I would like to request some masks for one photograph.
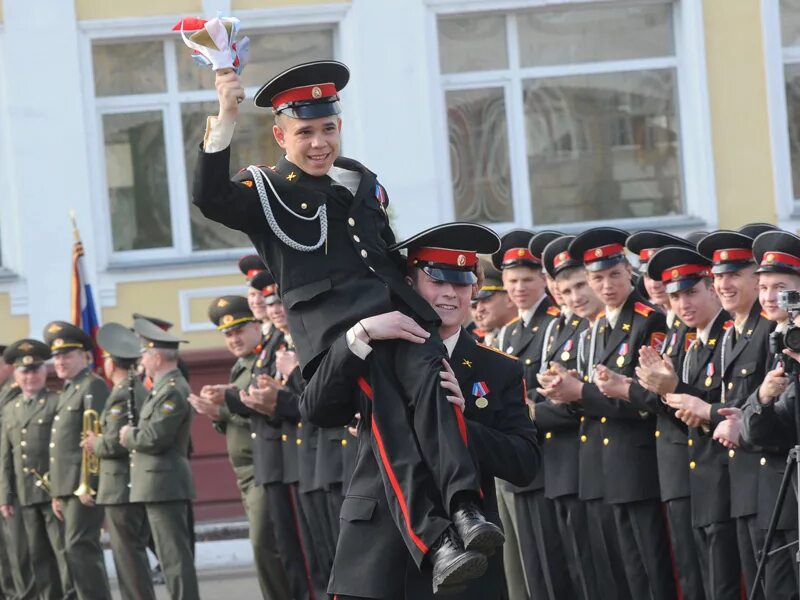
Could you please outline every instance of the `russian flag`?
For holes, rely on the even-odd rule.
[[[480,381],[473,384],[472,395],[479,398],[488,395],[489,391],[488,385],[484,381]]]
[[[73,247],[72,264],[71,299],[71,318],[74,325],[82,328],[94,341],[94,350],[93,355],[95,368],[99,369],[102,364],[102,352],[97,344],[96,335],[99,328],[99,321],[96,310],[91,286],[85,277],[84,260],[84,251],[82,243],[75,228],[76,241]]]

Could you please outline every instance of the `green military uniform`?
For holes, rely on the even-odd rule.
[[[161,563],[170,595],[174,600],[197,600],[199,594],[188,522],[188,501],[194,497],[195,491],[188,457],[192,412],[188,400],[191,390],[181,372],[176,368],[158,377],[142,408],[137,426],[126,431],[123,442],[130,452],[131,501],[144,503],[157,554]],[[135,319],[134,329],[144,340],[145,348],[177,349],[180,340],[146,321]]]
[[[150,533],[144,504],[129,502],[130,490],[129,451],[119,443],[119,432],[124,425],[136,419],[148,394],[139,377],[134,373],[129,373],[129,377],[118,382],[112,389],[101,417],[101,435],[96,438],[93,445],[93,453],[100,458],[100,478],[96,499],[97,503],[104,506],[111,547],[122,597],[126,600],[156,600],[146,551]],[[139,355],[139,338],[128,328],[116,323],[108,323],[99,330],[97,337],[99,345],[110,355],[116,366],[123,368],[122,363],[134,365]]]
[[[76,598],[65,551],[63,524],[57,520],[50,506],[50,495],[46,485],[38,485],[49,468],[49,448],[51,428],[55,417],[58,400],[57,395],[44,388],[32,397],[26,398],[19,394],[2,408],[2,431],[0,435],[0,463],[2,470],[0,481],[0,503],[19,509],[29,552],[33,577],[24,578],[20,598],[36,597],[48,599]],[[5,360],[18,366],[35,367],[51,356],[48,347],[37,340],[20,340],[8,348],[4,354]]]
[[[18,504],[14,504],[14,514],[8,519],[0,519],[0,587],[4,595],[9,598],[25,596],[26,590],[33,589],[33,572],[28,547],[27,538]],[[21,389],[15,381],[10,377],[0,388],[0,417],[4,408],[21,394]],[[3,424],[0,420],[0,430]]]
[[[80,446],[82,438],[84,411],[90,408],[101,414],[109,392],[103,380],[86,368],[72,379],[66,382],[60,395],[51,435],[50,448],[50,477],[51,495],[60,501],[63,518],[66,554],[78,596],[81,600],[98,599],[111,599],[100,541],[100,531],[103,521],[103,509],[98,506],[85,506],[75,492],[81,484],[83,451]],[[54,355],[74,351],[92,351],[93,342],[84,331],[66,322],[54,321],[45,326],[44,337]],[[97,489],[97,477],[92,475],[89,479],[92,489]]]
[[[274,525],[270,516],[266,492],[263,486],[255,484],[253,460],[253,441],[255,434],[251,434],[250,417],[231,413],[225,403],[220,408],[220,417],[214,427],[225,435],[229,459],[234,470],[250,526],[249,533],[263,598],[278,600],[291,597],[289,582],[277,548]],[[224,296],[214,300],[209,308],[209,317],[222,333],[255,321],[245,296]],[[236,389],[228,392],[238,394],[238,390],[247,390],[252,381],[255,364],[261,349],[259,344],[249,356],[238,358],[230,373],[230,382]]]

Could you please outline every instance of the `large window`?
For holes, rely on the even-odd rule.
[[[92,43],[92,61],[95,101],[103,158],[102,172],[112,251],[118,257],[147,255],[168,258],[250,246],[244,235],[207,220],[191,203],[191,181],[207,117],[218,111],[213,72],[195,66],[188,50],[176,35],[166,39],[97,40]],[[250,61],[242,74],[249,98],[270,77],[286,67],[307,61],[333,57],[333,29],[329,26],[248,33],[251,40]],[[232,148],[231,169],[237,169],[252,164],[274,164],[280,154],[273,138],[271,112],[256,109],[250,100],[242,105]]]
[[[566,2],[564,7],[438,16],[439,60],[446,110],[455,219],[535,225],[674,216],[686,214],[681,156],[681,132],[678,105],[678,74],[672,3],[581,5]]]

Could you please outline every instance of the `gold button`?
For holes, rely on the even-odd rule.
[[[600,420],[601,424],[602,424],[606,423],[607,419],[606,417],[602,417]]]
[[[27,433],[27,429],[25,428],[24,427],[21,431],[21,432],[23,435]]]
[[[307,203],[303,202],[302,204],[301,202],[301,209],[306,210],[308,207]]]
[[[369,255],[368,254],[366,250],[362,249],[360,254],[361,254],[362,257],[365,258]]]
[[[20,444],[22,448],[23,447],[26,447],[27,443],[24,439]],[[51,444],[51,447],[55,446]]]
[[[528,365],[529,365],[533,362],[532,361],[530,358],[526,358],[525,360],[525,364]]]
[[[53,457],[51,457],[50,460],[51,463],[54,463],[55,462],[55,458]]]
[[[693,439],[688,439],[688,446],[693,446]]]
[[[741,370],[741,374],[743,375],[747,374],[747,370],[746,368],[742,368]]]
[[[609,443],[609,438],[604,438],[603,440],[603,444],[607,446]]]
[[[582,443],[586,443],[588,439],[586,435],[582,435],[581,434],[580,439]]]
[[[581,416],[580,418],[580,422],[583,423],[585,420],[585,416]]]
[[[347,446],[348,442],[346,439],[342,439],[341,441],[341,445],[343,446]]]
[[[131,488],[131,483],[128,483],[127,486],[129,488]]]
[[[136,454],[134,453],[138,452],[134,449],[130,450],[131,455],[132,454]]]
[[[75,390],[77,391],[80,390],[80,384],[79,384],[75,386]]]
[[[256,433],[251,433],[251,439],[256,439]]]
[[[296,439],[296,445],[298,445],[298,446],[302,444],[302,439],[298,439],[300,438]]]
[[[728,453],[729,458],[734,458],[735,454],[735,450],[731,449],[730,449]]]
[[[655,431],[655,436],[656,438],[660,437],[660,431],[658,430]]]
[[[55,448],[56,444],[53,442],[51,442],[49,446],[51,448]],[[23,445],[25,445],[25,442],[22,442]]]
[[[281,438],[284,442],[288,441],[288,437],[287,434],[282,434]]]
[[[55,422],[56,421],[60,420],[60,416],[58,415],[57,414],[54,418]]]
[[[545,439],[551,439],[552,437],[552,432],[546,432],[545,437]]]
[[[44,420],[40,418],[41,419],[38,419],[37,423],[39,424],[43,424]]]
[[[52,433],[56,433],[56,427],[52,427],[51,430]]]
[[[303,423],[302,422],[298,422],[297,425],[298,428],[302,428],[303,427]]]
[[[353,238],[355,242],[359,243],[360,241],[360,239],[358,235],[353,235]]]
[[[760,460],[760,462],[761,466],[765,466],[767,463],[767,459],[764,457],[763,456]]]
[[[23,471],[24,473],[28,473],[29,469],[27,467],[23,467]]]
[[[689,464],[690,469],[695,469],[696,467],[696,463],[695,461],[691,461]]]
[[[132,461],[129,463],[131,468],[135,467],[134,466],[134,462]]]
[[[352,217],[348,219],[348,223],[351,227],[355,225],[355,221]]]
[[[22,458],[23,460],[27,460],[27,454],[22,454]]]
[[[733,387],[733,382],[729,382],[727,388],[728,386],[728,390],[731,390]]]

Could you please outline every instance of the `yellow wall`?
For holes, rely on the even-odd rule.
[[[350,0],[231,0],[231,6],[232,10],[258,9],[291,6],[311,5],[322,4],[349,3]]]
[[[776,222],[772,168],[772,156],[769,135],[768,108],[760,0],[704,0],[706,57],[719,219],[720,228],[735,228],[743,224],[742,220]]]
[[[153,0],[75,0],[77,18],[80,20],[122,18],[127,17],[143,17],[163,15],[199,15],[203,13],[202,0],[161,0],[157,2]]]
[[[4,14],[3,11],[3,0],[0,0],[0,23],[4,22],[3,21]]]
[[[187,350],[222,347],[222,340],[220,334],[214,330],[184,333],[181,329],[180,319],[179,292],[185,290],[226,286],[240,286],[242,295],[246,294],[246,287],[241,274],[226,276],[192,278],[171,280],[124,283],[117,285],[117,306],[102,309],[102,322],[107,323],[113,321],[125,324],[131,323],[132,312],[138,312],[148,316],[159,317],[174,323],[174,328],[170,331],[191,342],[185,346]],[[205,321],[207,317],[207,308],[214,296],[206,298],[191,299],[189,303],[191,322]],[[0,314],[2,314],[2,306],[0,302]]]
[[[0,332],[0,343],[7,344],[28,336],[30,327],[28,317],[24,315],[11,315],[10,306],[10,298],[8,294],[0,294],[0,322],[2,322],[2,332]]]

